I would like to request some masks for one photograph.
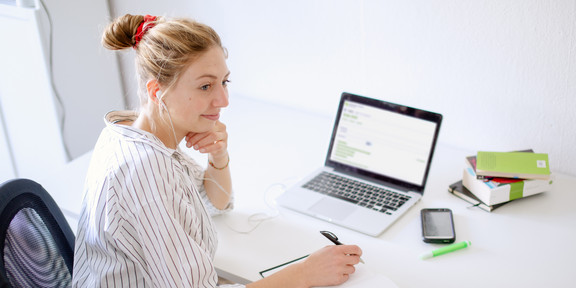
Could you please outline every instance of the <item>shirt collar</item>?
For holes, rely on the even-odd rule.
[[[133,126],[117,124],[118,122],[129,121],[134,122],[140,114],[135,111],[110,111],[103,118],[108,129],[120,135],[125,141],[138,142],[150,145],[153,148],[171,156],[179,151],[166,147],[162,141],[152,133],[133,127]]]

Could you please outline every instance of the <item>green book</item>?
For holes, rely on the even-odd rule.
[[[510,178],[550,180],[550,171],[548,158],[548,154],[544,153],[507,152],[494,152],[480,151],[477,153],[476,174],[480,176],[503,177]]]

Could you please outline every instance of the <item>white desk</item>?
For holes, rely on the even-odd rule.
[[[272,200],[279,194],[278,183],[292,183],[323,164],[330,135],[333,119],[279,108],[257,102],[244,100],[237,104],[233,100],[226,118],[229,127],[231,162],[237,201],[235,212],[216,218],[220,241],[215,263],[219,269],[252,281],[261,278],[257,272],[306,254],[331,243],[318,232],[325,229],[334,232],[344,243],[357,244],[363,249],[366,268],[385,274],[401,287],[564,287],[576,285],[576,248],[572,244],[576,238],[576,178],[556,174],[554,191],[516,201],[499,208],[491,213],[475,208],[469,209],[467,203],[447,193],[447,186],[462,178],[465,156],[472,155],[476,151],[465,151],[438,144],[424,198],[396,223],[377,238],[368,236],[282,208],[278,217],[264,222],[250,234],[241,234],[231,230],[249,230],[251,226],[247,219],[250,215],[260,212],[272,214],[277,213],[266,205],[265,199]],[[424,261],[418,258],[420,254],[441,246],[425,243],[421,240],[419,210],[426,207],[448,207],[454,211],[457,240],[470,240],[473,244],[470,248]]]
[[[215,218],[220,240],[215,266],[227,276],[238,277],[252,281],[261,278],[257,272],[310,253],[331,243],[319,234],[320,229],[332,231],[345,243],[360,245],[364,252],[363,258],[367,264],[361,269],[369,269],[386,275],[401,287],[570,287],[576,285],[576,248],[572,244],[576,238],[576,177],[556,175],[554,191],[513,202],[489,213],[476,208],[468,209],[467,203],[447,193],[447,185],[460,179],[464,165],[464,157],[475,153],[449,147],[440,143],[437,148],[425,195],[422,200],[388,230],[378,237],[371,237],[281,208],[269,207],[265,200],[272,200],[281,193],[280,184],[291,184],[323,164],[333,119],[241,98],[231,98],[231,107],[223,114],[223,121],[228,125],[232,172],[236,196],[236,209],[231,213]],[[454,211],[457,240],[471,240],[473,247],[424,261],[417,257],[422,253],[440,246],[421,242],[419,210],[426,207],[448,207]],[[41,182],[50,191],[59,191],[65,194],[54,197],[71,218],[79,213],[81,187],[89,158],[87,154],[71,164],[68,170]],[[263,223],[249,234],[241,234],[232,230],[250,230],[249,216],[261,212],[272,215],[280,211],[278,216]]]

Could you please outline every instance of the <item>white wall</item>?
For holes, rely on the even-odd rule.
[[[0,60],[0,69],[2,77],[0,81],[1,109],[3,127],[0,136],[4,137],[0,151],[0,181],[16,177],[36,178],[40,174],[56,168],[92,149],[104,124],[102,119],[105,112],[124,107],[124,98],[116,55],[104,50],[100,44],[102,26],[109,21],[108,3],[104,1],[29,0],[25,1],[3,1],[0,5],[0,16],[3,20],[0,30],[3,39]],[[62,101],[62,106],[58,105],[57,94]],[[53,46],[49,41],[51,33],[53,37]],[[52,56],[53,70],[49,65]],[[18,6],[16,2],[29,4]]]
[[[228,64],[232,71],[231,97],[247,96],[332,115],[335,111],[340,93],[346,91],[439,112],[445,117],[440,137],[442,143],[472,150],[492,150],[501,151],[530,148],[536,151],[550,153],[552,171],[576,175],[576,133],[573,127],[576,120],[576,0],[547,1],[543,0],[443,0],[433,1],[421,0],[391,1],[298,0],[290,1],[174,0],[160,3],[156,1],[116,0],[111,3],[116,15],[134,13],[193,17],[214,27],[221,35],[230,55]],[[125,81],[134,85],[132,63],[129,57],[123,63]],[[131,94],[132,104],[136,96]]]
[[[51,85],[44,51],[42,14],[37,10],[0,4],[0,39],[11,39],[11,43],[7,45],[0,45],[0,108],[0,120],[5,128],[4,133],[0,134],[4,141],[3,149],[8,157],[1,157],[0,182],[16,177],[35,179],[44,174],[49,170],[64,165],[68,160],[63,142],[57,105]]]
[[[103,116],[108,111],[124,107],[125,103],[121,82],[117,56],[102,47],[100,43],[103,26],[108,23],[110,17],[108,4],[105,0],[89,1],[43,0],[53,20],[53,48],[54,82],[62,99],[65,111],[64,138],[67,144],[72,160],[92,149],[104,125]],[[45,21],[45,31],[47,36],[49,30]]]

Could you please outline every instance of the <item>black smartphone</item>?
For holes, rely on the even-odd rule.
[[[455,234],[452,211],[446,208],[424,208],[421,212],[422,233],[423,241],[429,243],[453,243],[456,237]]]

